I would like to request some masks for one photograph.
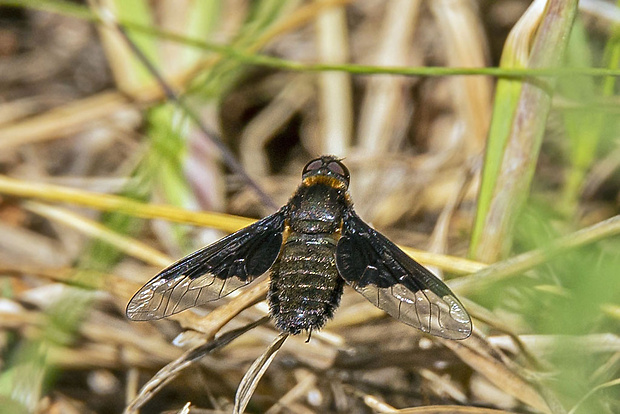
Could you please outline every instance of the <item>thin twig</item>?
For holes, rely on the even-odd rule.
[[[167,82],[148,58],[136,45],[128,35],[126,29],[118,23],[112,14],[104,9],[100,9],[99,13],[104,23],[118,31],[121,36],[128,46],[161,87],[169,101],[173,102],[177,106],[190,118],[203,134],[208,139],[216,145],[225,163],[234,173],[239,175],[255,192],[259,197],[264,205],[268,206],[276,210],[278,207],[270,196],[249,176],[230,150],[223,142],[215,131],[206,126],[199,117],[184,101],[173,89],[171,85]]]

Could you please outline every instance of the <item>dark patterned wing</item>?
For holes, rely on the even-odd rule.
[[[142,287],[131,299],[126,310],[127,317],[132,320],[149,320],[162,318],[201,304],[218,299],[249,283],[270,268],[277,258],[282,244],[282,234],[285,223],[285,212],[281,210],[276,213],[223,238],[216,242],[189,255],[165,269]]]
[[[373,229],[351,211],[346,214],[343,223],[342,235],[337,246],[336,261],[339,273],[351,286],[376,306],[401,321],[428,333],[448,339],[464,339],[470,336],[472,328],[471,319],[461,303],[445,284],[424,267],[412,259],[384,236]]]

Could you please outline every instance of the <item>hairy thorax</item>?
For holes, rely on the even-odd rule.
[[[289,223],[290,229],[294,232],[309,234],[324,233],[335,233],[340,229],[343,213],[348,201],[345,190],[332,186],[328,183],[314,183],[308,186],[302,185],[290,201]]]

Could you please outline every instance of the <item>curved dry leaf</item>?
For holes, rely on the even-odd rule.
[[[270,365],[279,350],[289,335],[285,333],[281,333],[276,339],[259,358],[255,360],[243,377],[238,387],[234,403],[233,414],[239,414],[243,413],[259,382],[265,372]]]
[[[225,333],[216,339],[211,341],[202,343],[187,351],[181,356],[164,367],[153,376],[141,389],[138,394],[126,407],[124,413],[128,414],[136,412],[169,382],[173,379],[184,369],[189,366],[195,361],[210,353],[227,345],[232,341],[251,329],[268,321],[270,317],[264,317],[259,320],[237,329]]]

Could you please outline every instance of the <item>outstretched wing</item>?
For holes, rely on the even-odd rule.
[[[216,242],[189,255],[165,269],[142,287],[131,299],[126,310],[127,318],[134,320],[149,320],[162,318],[201,304],[218,299],[247,284],[270,268],[277,258],[282,244],[282,234],[285,223],[285,212],[281,210],[276,213],[223,238]]]
[[[401,321],[428,333],[450,339],[464,339],[470,336],[472,328],[471,320],[465,309],[448,287],[428,270],[412,259],[384,236],[373,229],[351,211],[346,214],[343,222],[342,235],[337,246],[336,261],[339,273],[351,286],[376,306]]]

